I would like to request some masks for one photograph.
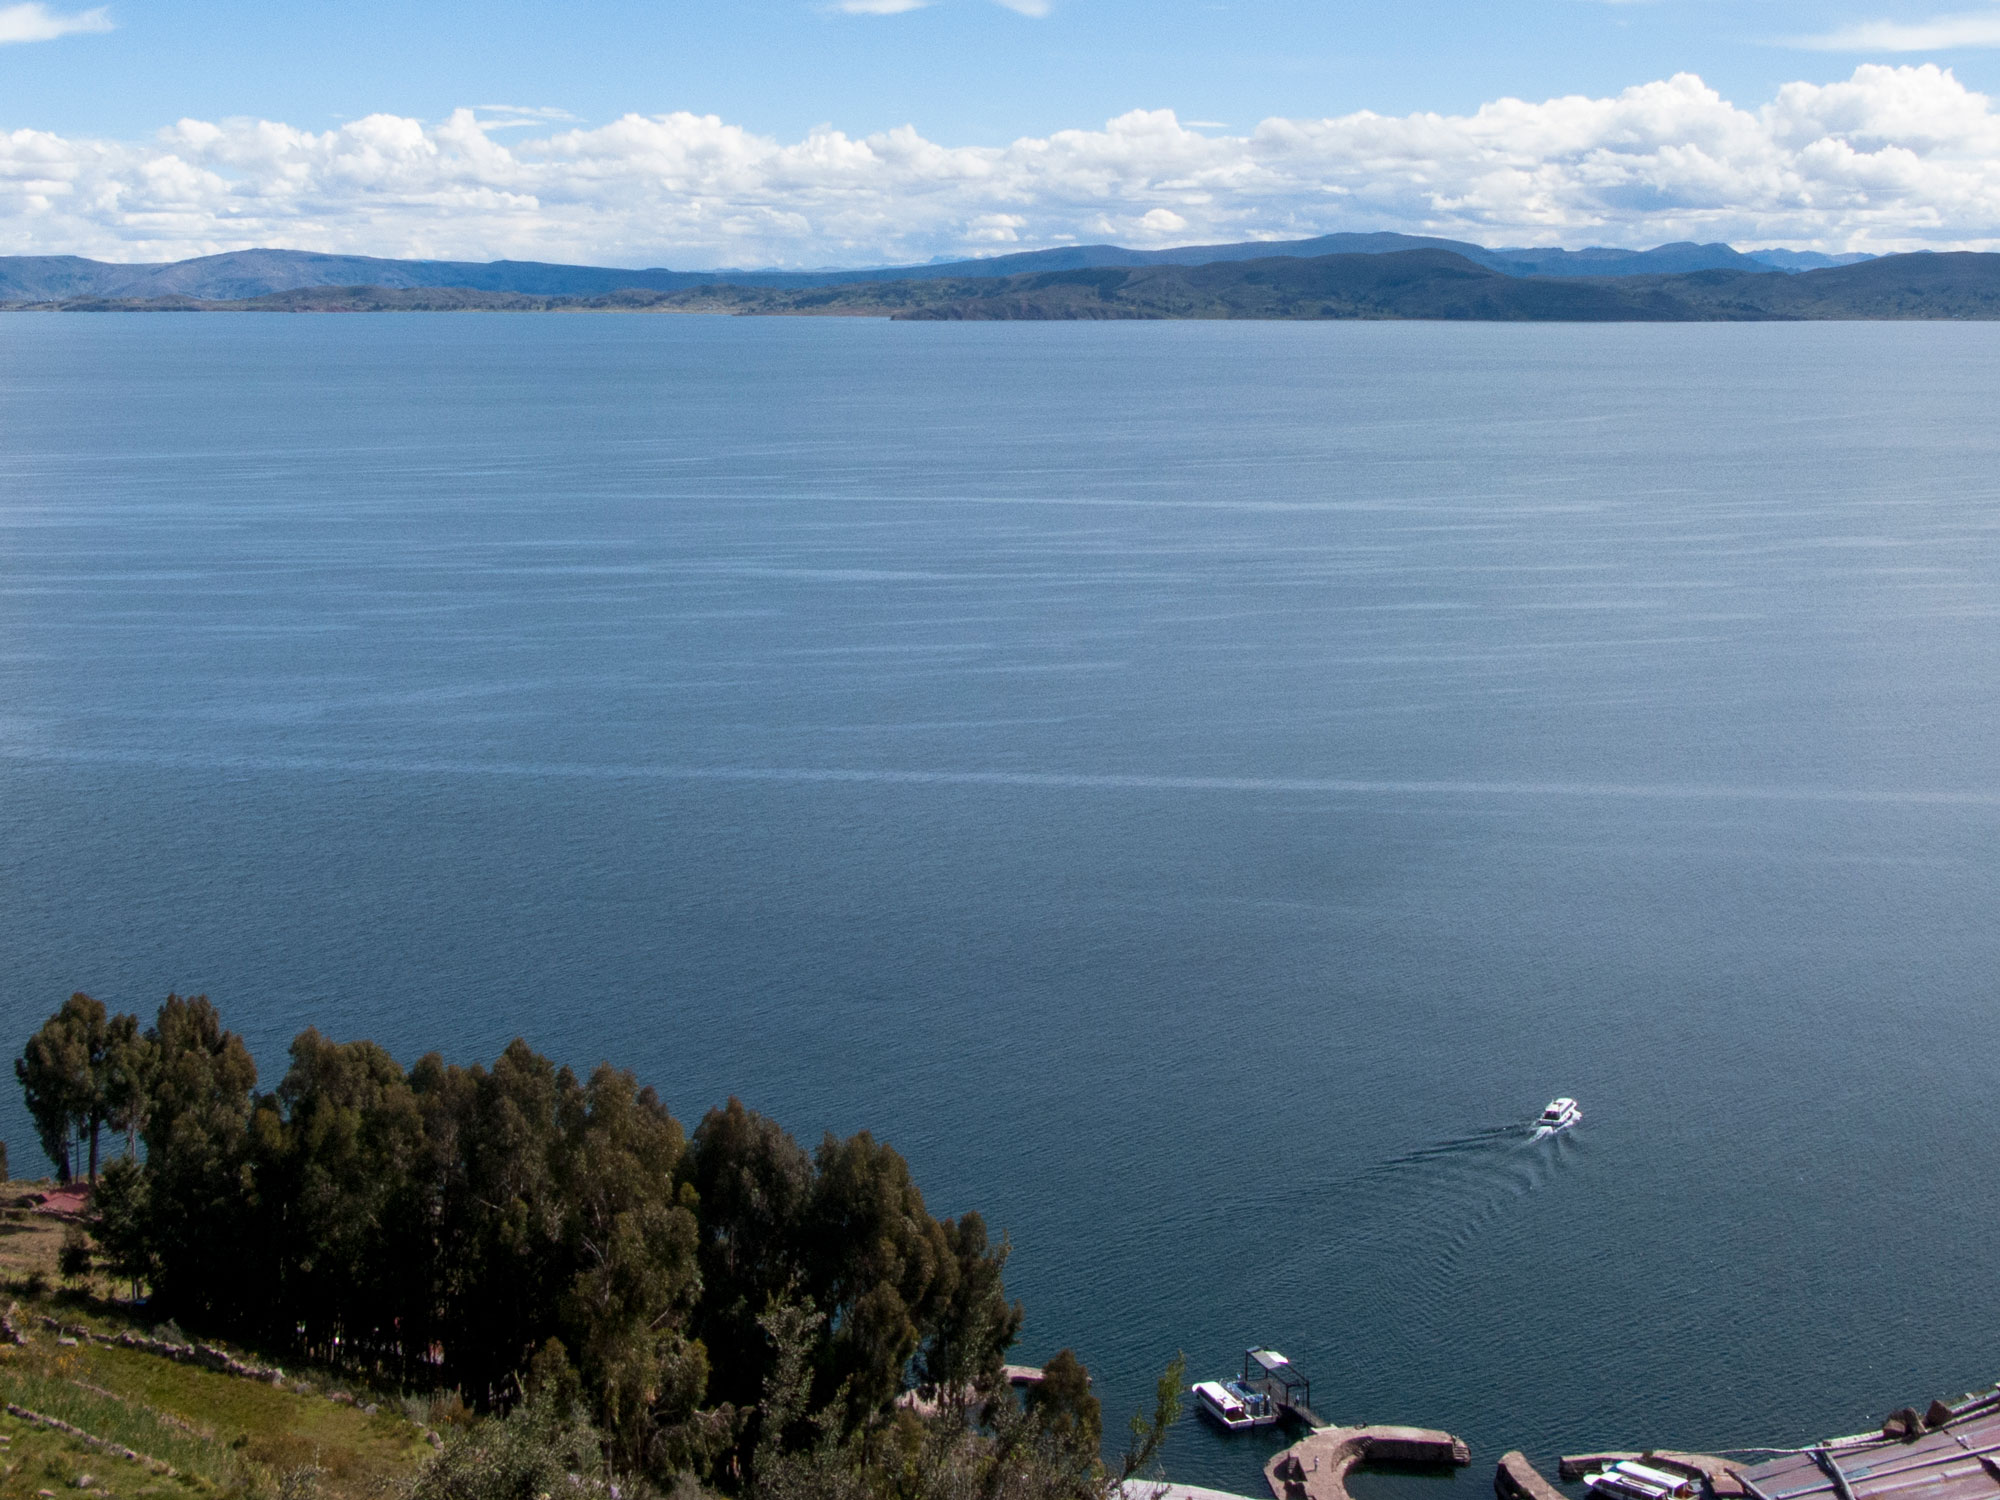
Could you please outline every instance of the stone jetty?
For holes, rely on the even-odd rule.
[[[1344,1482],[1348,1471],[1362,1462],[1463,1466],[1471,1460],[1466,1444],[1449,1433],[1412,1427],[1373,1425],[1353,1428],[1322,1427],[1273,1458],[1265,1467],[1265,1477],[1275,1500],[1351,1500]]]
[[[1538,1472],[1522,1452],[1515,1450],[1503,1455],[1496,1470],[1495,1489],[1498,1500],[1567,1500],[1566,1496]]]

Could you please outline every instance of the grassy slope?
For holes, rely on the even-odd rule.
[[[0,1411],[0,1500],[23,1500],[67,1490],[74,1494],[77,1480],[89,1475],[92,1491],[122,1497],[155,1497],[159,1500],[192,1500],[208,1492],[200,1484],[158,1476],[140,1465],[95,1451],[73,1438],[30,1425]]]
[[[63,1225],[52,1218],[11,1207],[0,1210],[0,1289],[20,1302],[27,1345],[0,1349],[0,1399],[70,1423],[92,1435],[163,1461],[181,1473],[173,1479],[0,1412],[0,1435],[11,1439],[0,1459],[0,1500],[28,1500],[44,1489],[60,1491],[86,1473],[114,1496],[275,1495],[289,1475],[293,1490],[304,1476],[325,1500],[385,1500],[401,1491],[430,1450],[423,1429],[405,1417],[399,1403],[305,1370],[285,1389],[223,1375],[135,1350],[65,1342],[35,1320],[38,1313],[113,1334],[133,1325],[108,1295],[113,1290],[102,1276],[74,1292],[35,1297],[28,1280],[38,1270],[50,1283]],[[47,1185],[11,1182],[0,1189],[0,1204]],[[343,1389],[380,1408],[375,1414],[328,1396]]]

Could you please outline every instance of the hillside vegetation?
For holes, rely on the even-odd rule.
[[[723,284],[796,289],[851,283],[931,279],[972,279],[1101,266],[1194,265],[1220,261],[1443,249],[1509,274],[1541,276],[1658,274],[1710,269],[1786,272],[1869,257],[1776,251],[1739,252],[1726,244],[1675,243],[1647,250],[1490,248],[1462,241],[1384,232],[1330,234],[1302,240],[1242,242],[1142,250],[1107,244],[1065,246],[952,262],[845,270],[683,271],[567,265],[518,261],[466,262],[396,259],[272,249],[243,250],[167,263],[111,263],[70,256],[0,256],[0,303],[92,299],[248,299],[311,288],[458,289],[535,297],[597,297],[625,290],[664,291]]]
[[[1007,1254],[976,1213],[934,1218],[898,1153],[863,1133],[805,1150],[782,1128],[731,1099],[687,1134],[649,1087],[607,1063],[582,1078],[515,1041],[489,1068],[424,1057],[406,1070],[377,1045],[301,1033],[275,1089],[259,1091],[255,1061],[205,998],[169,997],[148,1026],[77,994],[27,1041],[15,1069],[59,1184],[103,1166],[94,1187],[23,1194],[4,1239],[26,1309],[13,1326],[29,1336],[0,1371],[18,1406],[155,1461],[152,1480],[263,1492],[335,1471],[356,1500],[405,1484],[427,1421],[453,1429],[415,1478],[415,1500],[544,1500],[552,1475],[605,1486],[605,1497],[709,1487],[768,1500],[866,1494],[872,1500],[1018,1495],[1027,1500],[1102,1500],[1119,1481],[1150,1468],[1179,1407],[1177,1361],[1119,1465],[1102,1462],[1099,1408],[1082,1365],[1062,1352],[1021,1406],[1001,1364],[1023,1321],[1001,1281]],[[293,1404],[325,1380],[352,1384],[367,1422]],[[101,1322],[62,1327],[48,1288],[60,1278],[68,1305]],[[188,1344],[180,1326],[243,1351]],[[51,1245],[51,1211],[74,1218]]]
[[[177,1329],[144,1330],[132,1310],[115,1301],[109,1278],[99,1269],[61,1277],[57,1268],[65,1232],[75,1233],[73,1222],[41,1210],[54,1183],[14,1181],[0,1188],[0,1279],[8,1304],[0,1349],[0,1500],[26,1500],[48,1493],[83,1489],[120,1497],[272,1496],[292,1500],[381,1500],[406,1495],[433,1451],[431,1402],[399,1400],[324,1371],[288,1372],[282,1385],[234,1376],[198,1364],[191,1343],[187,1362],[102,1341],[137,1333],[153,1344],[187,1343]]]
[[[889,317],[910,320],[995,321],[1200,319],[1534,321],[1751,321],[1857,319],[1991,319],[2000,316],[2000,255],[1967,252],[1894,256],[1788,275],[1765,268],[1717,268],[1670,274],[1523,276],[1480,264],[1448,249],[1222,260],[1201,264],[1092,265],[1014,274],[859,280],[807,287],[722,283],[667,290],[628,288],[587,296],[541,296],[466,288],[311,287],[234,300],[74,297],[36,305],[64,311],[447,311],[660,312]]]

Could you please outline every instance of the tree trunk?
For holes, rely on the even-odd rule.
[[[98,1117],[92,1116],[90,1120],[89,1157],[89,1181],[93,1187],[96,1182],[98,1173],[101,1123]]]

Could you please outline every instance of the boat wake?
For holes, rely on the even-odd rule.
[[[1516,1215],[1528,1197],[1553,1183],[1578,1157],[1580,1147],[1568,1129],[1537,1137],[1522,1121],[1489,1127],[1397,1154],[1327,1188],[1331,1230],[1307,1258],[1312,1264],[1311,1281],[1322,1293],[1337,1287],[1339,1297],[1415,1333],[1429,1327],[1442,1334],[1459,1306],[1469,1253]]]

